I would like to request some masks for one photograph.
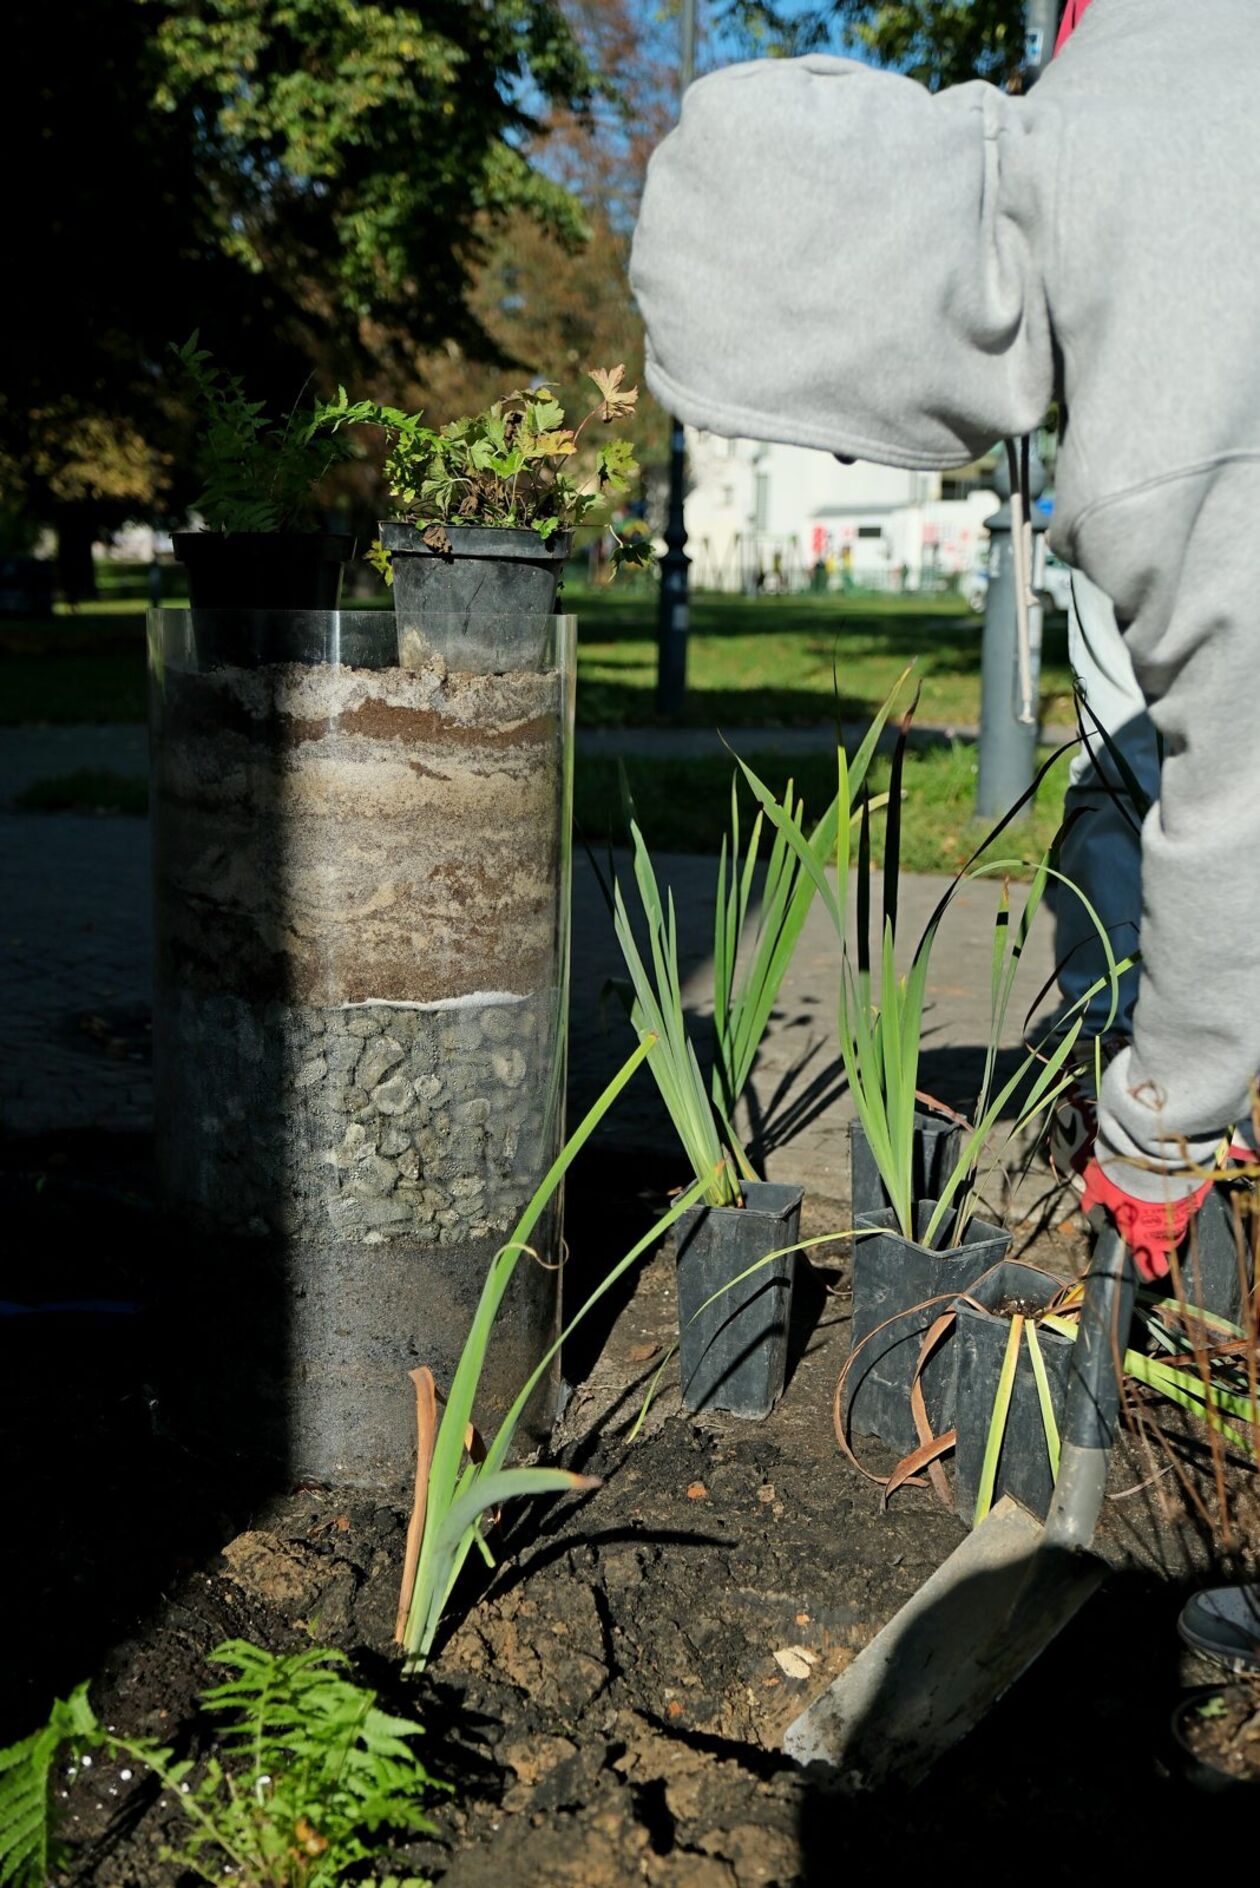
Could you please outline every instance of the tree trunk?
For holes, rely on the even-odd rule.
[[[93,516],[89,508],[76,506],[62,509],[55,520],[58,538],[58,577],[64,600],[71,604],[94,600],[98,595],[92,551],[95,533]]]

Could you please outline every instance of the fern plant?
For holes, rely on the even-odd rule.
[[[593,421],[608,425],[633,416],[639,390],[623,387],[624,365],[588,373],[600,396],[576,426],[567,425],[564,410],[547,384],[510,392],[478,415],[456,419],[436,430],[422,425],[422,416],[366,401],[350,402],[342,388],[337,401],[320,410],[324,421],[343,427],[370,425],[382,428],[392,443],[384,468],[395,520],[416,525],[431,548],[444,552],[450,548],[448,525],[532,529],[545,541],[582,523],[602,502],[627,490],[638,471],[632,443],[623,437],[606,441],[597,448],[592,473],[583,481],[570,476],[570,463],[579,455],[583,433]],[[613,565],[644,563],[651,558],[650,541],[617,539]],[[389,556],[378,544],[370,558],[390,578]]]
[[[163,1857],[206,1883],[220,1884],[228,1873],[254,1888],[327,1888],[360,1878],[382,1832],[406,1837],[434,1832],[423,1802],[438,1787],[410,1747],[421,1726],[378,1709],[376,1694],[344,1677],[345,1656],[324,1647],[277,1655],[243,1641],[228,1641],[210,1655],[232,1675],[200,1696],[204,1711],[231,1718],[215,1732],[213,1748],[203,1759],[181,1758],[155,1740],[125,1737],[98,1722],[83,1685],[55,1704],[47,1724],[33,1736],[0,1753],[0,1888],[45,1888],[60,1854],[51,1825],[50,1776],[59,1751],[68,1746],[77,1756],[92,1749],[149,1769],[188,1821],[187,1835]],[[393,1881],[393,1888],[426,1888],[415,1877]]]
[[[241,379],[216,366],[195,331],[181,347],[171,343],[183,392],[193,410],[197,427],[195,459],[204,488],[194,505],[214,531],[273,533],[312,526],[314,492],[330,468],[352,457],[352,444],[339,428],[338,409],[318,403],[303,411],[296,404],[282,420],[270,418],[262,404],[248,399]]]

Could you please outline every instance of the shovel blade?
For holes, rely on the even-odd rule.
[[[891,1782],[916,1784],[938,1758],[967,1734],[1097,1589],[1106,1567],[1090,1554],[1047,1544],[1042,1526],[1008,1497],[1003,1499],[832,1685],[788,1727],[783,1750],[802,1765],[821,1760],[837,1769],[843,1786],[854,1791],[872,1790]]]

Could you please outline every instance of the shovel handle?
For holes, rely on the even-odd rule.
[[[1118,1423],[1120,1392],[1118,1365],[1126,1347],[1136,1288],[1133,1258],[1119,1233],[1109,1224],[1098,1238],[1086,1282],[1077,1336],[1073,1346],[1058,1479],[1045,1530],[1046,1542],[1067,1548],[1087,1549],[1092,1541],[1105,1491],[1108,1457]]]

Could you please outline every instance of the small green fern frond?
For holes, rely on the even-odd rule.
[[[54,1845],[51,1818],[50,1777],[59,1749],[68,1742],[93,1739],[100,1728],[88,1701],[88,1687],[85,1682],[66,1699],[55,1702],[46,1725],[23,1741],[0,1751],[0,1888],[47,1888]]]

